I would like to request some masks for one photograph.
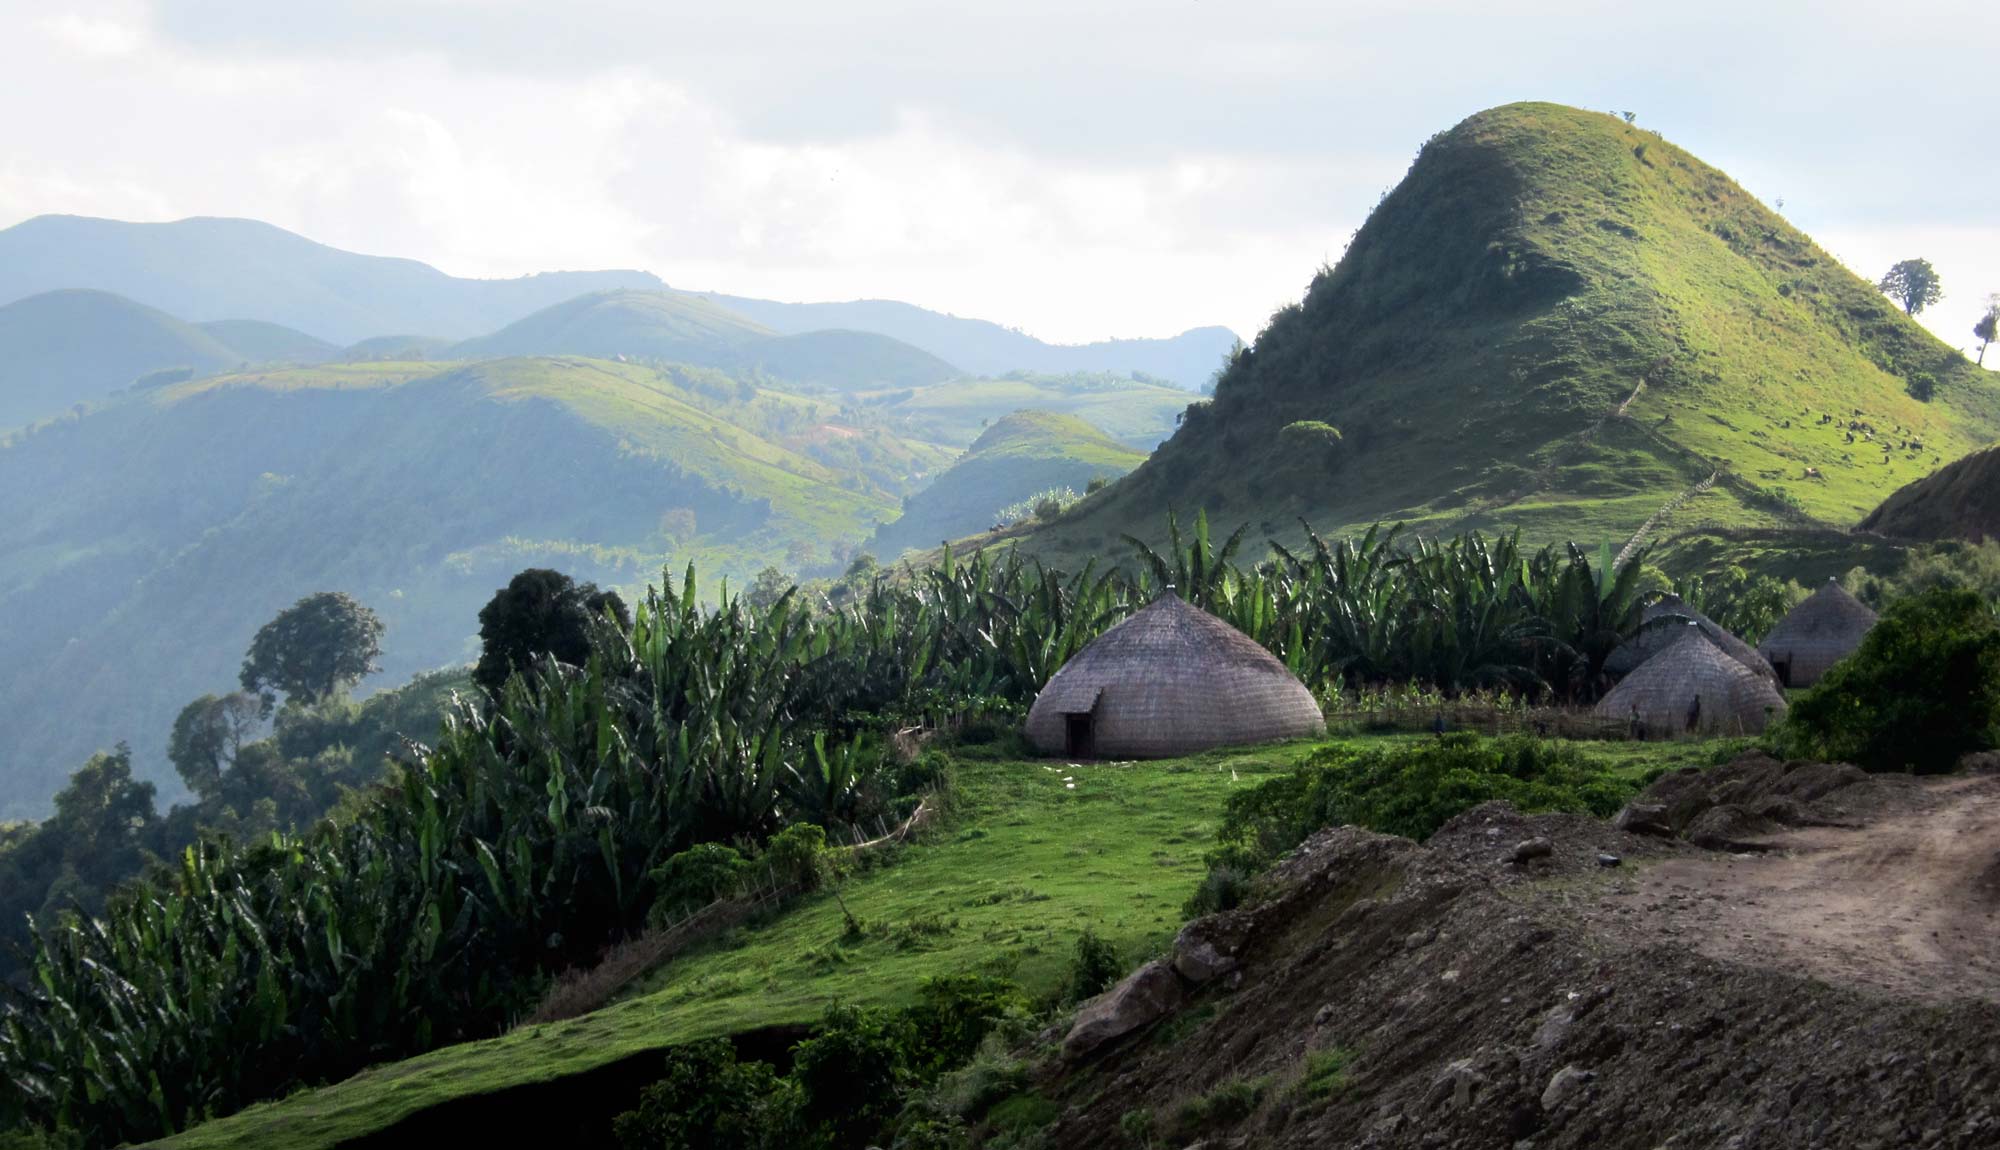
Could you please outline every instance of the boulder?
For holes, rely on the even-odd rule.
[[[1167,963],[1155,959],[1142,966],[1111,989],[1086,1003],[1080,1008],[1063,1045],[1064,1058],[1074,1061],[1082,1059],[1105,1044],[1142,1027],[1175,1009],[1181,1003],[1182,991],[1179,979]]]
[[[1234,970],[1239,963],[1232,953],[1234,940],[1217,930],[1213,919],[1198,919],[1184,927],[1175,939],[1172,960],[1174,971],[1191,984],[1201,985]]]
[[[1514,848],[1512,854],[1512,861],[1517,864],[1525,864],[1536,859],[1549,858],[1553,853],[1553,843],[1545,837],[1534,837],[1518,843]]]
[[[1664,803],[1630,802],[1616,814],[1612,821],[1614,828],[1630,833],[1666,837],[1674,837],[1675,831],[1667,816],[1667,808]]]
[[[1541,1097],[1541,1104],[1544,1111],[1552,1111],[1583,1090],[1595,1077],[1594,1072],[1572,1065],[1567,1065],[1556,1072],[1549,1082]]]

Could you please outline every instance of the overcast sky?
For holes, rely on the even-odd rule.
[[[420,258],[458,275],[496,276],[559,268],[642,267],[681,287],[798,300],[887,297],[1003,322],[1060,342],[1164,333],[1221,322],[1249,337],[1331,259],[1427,136],[1486,106],[1528,98],[1623,110],[1724,169],[1869,278],[1905,255],[1931,258],[1949,292],[1927,320],[1958,347],[2000,278],[2000,17],[1991,3],[1268,3],[1261,0],[897,2],[367,0],[305,4],[281,0],[0,0],[0,226],[52,211],[161,221],[195,214],[257,217],[345,249]]]

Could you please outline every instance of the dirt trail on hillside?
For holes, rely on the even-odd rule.
[[[2000,776],[1988,775],[1917,782],[1872,818],[1863,814],[1859,825],[1807,827],[1744,839],[1753,850],[1671,858],[1614,882],[1583,916],[1601,929],[1631,941],[1670,940],[1712,958],[1796,973],[1830,983],[1929,1001],[1971,997],[2000,1003]]]

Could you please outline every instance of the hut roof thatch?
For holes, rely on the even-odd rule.
[[[1754,734],[1763,731],[1770,718],[1786,711],[1785,699],[1773,684],[1724,652],[1697,620],[1681,628],[1682,636],[1634,670],[1596,705],[1595,714],[1608,719],[1636,719],[1643,727],[1642,735],[1660,737],[1689,732],[1704,734]]]
[[[1642,629],[1614,651],[1605,661],[1604,670],[1614,676],[1627,675],[1681,637],[1681,629],[1670,624],[1676,620],[1692,621],[1719,648],[1752,672],[1775,682],[1777,677],[1769,662],[1754,649],[1676,595],[1669,594],[1647,607],[1642,614]]]
[[[1165,757],[1221,746],[1257,743],[1319,734],[1324,729],[1322,713],[1310,692],[1269,652],[1225,622],[1181,600],[1170,588],[1151,604],[1097,637],[1053,676],[1038,695],[1028,715],[1027,736],[1045,753],[1104,758]]]
[[[1835,582],[1831,580],[1792,609],[1768,634],[1758,648],[1790,687],[1812,686],[1834,663],[1856,650],[1879,616]]]

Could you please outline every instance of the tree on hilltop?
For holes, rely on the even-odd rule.
[[[1892,266],[1877,285],[1879,289],[1904,307],[1907,314],[1914,317],[1942,297],[1941,279],[1927,259],[1915,258],[1901,261]]]
[[[255,635],[240,671],[241,688],[261,697],[267,712],[281,691],[289,700],[309,704],[327,698],[376,670],[384,624],[372,610],[342,592],[322,592],[304,597],[263,626]]]
[[[1987,309],[1973,329],[1973,333],[1981,342],[1976,363],[1983,368],[1983,358],[1989,345],[2000,333],[2000,293],[1989,297]]]
[[[548,569],[527,569],[517,574],[479,613],[482,653],[473,674],[474,681],[494,692],[504,685],[510,675],[545,653],[568,665],[582,666],[590,656],[592,627],[609,612],[621,628],[629,628],[632,622],[625,604],[615,591],[601,590],[592,582],[578,583],[564,573]]]

